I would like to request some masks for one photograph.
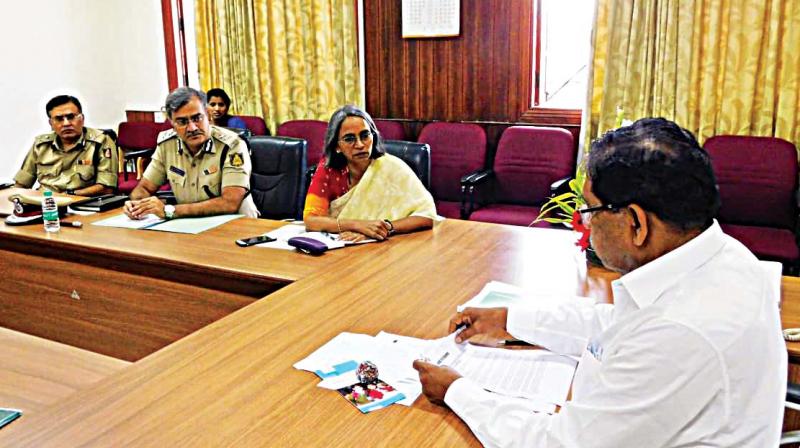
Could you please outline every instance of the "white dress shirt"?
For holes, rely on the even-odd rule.
[[[534,308],[509,308],[507,329],[515,337],[547,347],[552,351],[582,356],[573,381],[573,396],[557,415],[533,413],[462,378],[451,384],[444,402],[464,420],[484,445],[508,447],[673,447],[698,446],[762,448],[776,446],[780,436],[787,377],[787,354],[781,331],[779,313],[780,265],[758,261],[742,244],[722,232],[717,222],[693,240],[612,282],[615,305],[596,305],[587,300],[543,304]]]

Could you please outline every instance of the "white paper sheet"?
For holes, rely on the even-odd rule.
[[[94,225],[112,227],[134,229],[143,229],[155,225],[164,221],[164,220],[153,214],[146,215],[143,219],[135,220],[129,218],[123,213],[98,221],[91,223]]]

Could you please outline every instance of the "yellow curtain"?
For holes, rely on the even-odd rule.
[[[200,82],[204,90],[214,87],[221,87],[227,91],[233,100],[232,112],[240,114],[263,116],[273,133],[280,123],[293,119],[319,119],[327,121],[333,111],[343,104],[362,104],[359,77],[355,2],[351,0],[196,0],[196,26]]]
[[[590,141],[614,126],[617,106],[622,107],[626,119],[654,116],[669,118],[695,133],[702,142],[712,135],[733,134],[781,137],[800,147],[800,0],[598,0],[593,43],[593,55],[584,125],[584,143],[587,148]]]

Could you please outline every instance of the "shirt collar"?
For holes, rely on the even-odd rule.
[[[84,127],[82,131],[81,136],[76,145],[72,147],[69,151],[71,151],[77,148],[83,147],[85,144],[87,129]],[[56,133],[56,137],[53,141],[55,148],[62,152],[65,151],[60,138]]]
[[[724,247],[725,241],[724,234],[715,219],[713,224],[699,235],[679,247],[611,282],[616,288],[623,287],[640,309],[653,304],[657,301],[664,291],[677,282],[686,274],[695,270],[704,264]]]
[[[205,142],[200,150],[197,155],[199,156],[204,153],[208,153],[213,154],[216,152],[215,146],[213,143],[213,139],[209,135],[209,139]],[[184,143],[182,139],[178,137],[178,146],[177,151],[178,155],[182,155],[184,151]],[[187,154],[191,155],[187,149]]]

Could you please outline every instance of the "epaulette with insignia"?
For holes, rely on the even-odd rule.
[[[105,139],[106,135],[101,131],[96,129],[90,128],[84,128],[86,131],[86,140],[98,143],[102,143]]]
[[[232,146],[241,140],[235,132],[220,128],[216,126],[212,126],[211,131],[212,137],[213,137],[229,146]]]
[[[55,141],[56,137],[55,131],[50,133],[40,135],[35,138],[35,145],[38,145],[43,143],[47,143]]]
[[[177,134],[174,129],[169,129],[159,133],[157,140],[157,144],[159,144],[165,141],[175,137],[177,136]]]

